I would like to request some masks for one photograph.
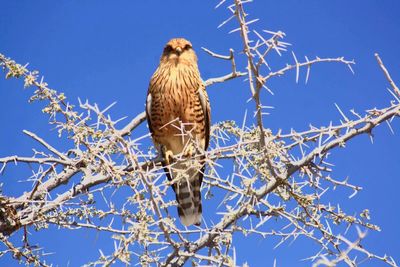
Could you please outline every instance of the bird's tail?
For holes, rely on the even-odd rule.
[[[176,199],[178,203],[178,212],[181,222],[186,226],[193,225],[191,224],[199,225],[201,224],[202,208],[200,189],[201,184],[198,178],[190,177],[193,179],[183,179],[176,184]]]
[[[197,160],[186,160],[182,162],[175,162],[172,166],[165,168],[168,169],[167,174],[173,176],[171,177],[174,182],[173,186],[178,204],[178,212],[181,222],[186,226],[193,225],[191,224],[200,225],[201,223],[202,213],[201,194],[200,192],[204,169],[204,163],[201,167],[201,163]]]

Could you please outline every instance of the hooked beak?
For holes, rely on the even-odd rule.
[[[182,52],[182,48],[180,47],[178,47],[174,50],[180,55]]]

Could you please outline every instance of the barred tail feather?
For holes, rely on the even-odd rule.
[[[202,217],[202,209],[200,189],[204,173],[204,163],[198,161],[189,160],[182,162],[176,162],[167,167],[163,162],[163,166],[167,177],[170,181],[174,181],[173,188],[176,195],[176,200],[178,203],[178,213],[182,224],[186,226],[195,225],[200,225]]]
[[[178,212],[181,222],[186,226],[193,225],[191,224],[199,225],[201,224],[202,210],[201,198],[200,189],[200,179],[196,176],[203,175],[199,173],[194,177],[190,177],[193,179],[184,179],[176,185],[176,199],[178,203]]]

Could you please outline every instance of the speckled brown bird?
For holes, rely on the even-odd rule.
[[[163,165],[167,177],[172,183],[178,205],[178,212],[181,222],[187,226],[194,224],[200,226],[202,209],[200,189],[204,173],[204,151],[208,149],[210,132],[210,106],[208,97],[198,69],[197,57],[190,42],[182,38],[176,38],[169,41],[164,48],[159,65],[151,79],[146,102],[146,112],[148,124],[155,146],[163,158]]]

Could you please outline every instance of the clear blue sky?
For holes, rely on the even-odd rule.
[[[77,103],[77,98],[88,99],[104,107],[117,100],[117,104],[110,112],[114,118],[125,116],[132,118],[143,110],[148,81],[157,65],[163,45],[172,37],[184,37],[191,40],[198,54],[200,70],[204,79],[224,74],[231,70],[229,66],[210,57],[199,49],[203,46],[220,53],[226,53],[231,46],[236,52],[241,50],[238,34],[226,34],[235,26],[231,23],[220,29],[216,28],[229,14],[224,7],[214,10],[217,1],[71,1],[29,1],[25,0],[13,1],[0,0],[0,52],[23,64],[30,62],[29,68],[40,70],[51,87],[64,92],[70,101]],[[295,84],[295,73],[275,80],[270,85],[275,95],[263,95],[263,103],[275,107],[270,116],[265,118],[265,125],[275,132],[280,128],[287,132],[292,127],[298,130],[305,130],[310,123],[320,126],[339,121],[340,117],[333,103],[338,103],[344,111],[353,108],[360,112],[366,109],[386,106],[391,97],[386,89],[388,85],[373,56],[375,52],[379,53],[396,81],[400,81],[400,52],[398,45],[400,38],[400,2],[396,0],[310,1],[259,1],[249,6],[250,18],[260,18],[256,29],[283,30],[286,36],[298,58],[331,57],[343,56],[356,61],[354,76],[342,65],[319,65],[312,69],[309,83],[304,86],[304,72],[300,84]],[[398,204],[399,172],[400,122],[395,120],[392,126],[397,134],[392,135],[385,124],[375,131],[375,141],[373,146],[366,135],[348,143],[346,149],[335,150],[330,161],[335,163],[335,178],[350,177],[350,181],[365,188],[354,199],[348,200],[349,191],[339,190],[331,194],[333,203],[342,203],[351,214],[367,208],[371,211],[372,222],[381,226],[381,233],[370,232],[364,246],[381,255],[387,253],[399,261],[400,235]],[[16,154],[29,156],[34,143],[22,134],[23,128],[32,131],[49,140],[59,148],[64,146],[48,124],[39,104],[27,105],[31,90],[23,90],[21,81],[0,79],[0,115],[2,130],[0,136],[0,157]],[[47,257],[57,266],[77,266],[98,257],[98,248],[111,248],[113,243],[91,231],[68,231],[52,229],[33,234],[32,241],[55,253]],[[252,266],[271,266],[276,257],[278,266],[310,266],[309,262],[298,261],[313,253],[316,248],[313,243],[300,239],[292,244],[286,243],[273,251],[276,240],[251,237],[246,240],[239,237],[236,248],[238,263],[248,262]],[[251,94],[242,81],[233,81],[208,88],[212,109],[213,122],[230,119],[241,122],[245,109],[251,110],[254,104],[245,102]],[[0,180],[4,185],[4,194],[16,195],[29,188],[30,184],[17,182],[25,177],[12,167]],[[284,66],[286,60],[292,62],[290,55],[280,59],[275,57],[273,68]],[[0,259],[0,266],[16,266],[10,256]],[[216,207],[205,201],[205,210]],[[147,131],[144,125],[137,134]],[[372,266],[384,266],[376,262]]]

